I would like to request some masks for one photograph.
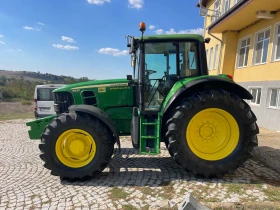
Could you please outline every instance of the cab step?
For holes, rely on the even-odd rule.
[[[160,143],[160,117],[157,115],[153,116],[149,115],[143,115],[141,116],[140,117],[140,146],[139,150],[140,154],[159,154],[160,150],[159,151]]]

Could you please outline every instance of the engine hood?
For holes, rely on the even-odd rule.
[[[77,89],[81,89],[85,88],[94,87],[117,86],[122,86],[128,83],[130,81],[126,79],[111,79],[109,80],[96,80],[84,82],[72,84],[71,85],[67,85],[63,87],[57,89],[52,92],[54,92],[71,91]]]

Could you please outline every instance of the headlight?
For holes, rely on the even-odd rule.
[[[55,112],[59,112],[60,111],[59,107],[60,108],[59,104],[54,104],[54,110]]]

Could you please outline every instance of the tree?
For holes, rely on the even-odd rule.
[[[84,82],[89,80],[88,77],[81,77],[79,80],[79,82]]]
[[[76,83],[75,79],[72,77],[67,77],[64,79],[64,83],[67,84],[72,84]]]
[[[7,82],[7,81],[6,77],[2,76],[0,78],[0,86],[5,86]]]

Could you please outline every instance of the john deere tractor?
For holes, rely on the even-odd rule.
[[[132,75],[127,75],[125,79],[99,80],[68,85],[53,91],[55,98],[55,107],[56,115],[40,119],[27,123],[31,128],[29,135],[31,139],[42,139],[39,148],[41,152],[40,157],[44,162],[44,167],[50,170],[51,174],[69,179],[82,179],[94,176],[105,169],[113,155],[115,143],[121,149],[120,136],[131,136],[133,147],[138,150],[140,154],[160,154],[160,143],[164,142],[172,158],[186,170],[197,176],[212,177],[221,177],[225,174],[230,173],[242,165],[251,155],[252,148],[258,145],[257,135],[259,131],[256,122],[256,117],[245,100],[252,100],[252,96],[248,91],[234,82],[231,76],[222,74],[213,76],[208,75],[205,46],[210,40],[198,35],[185,34],[144,36],[145,23],[141,22],[140,27],[141,34],[139,37],[127,36],[127,46],[131,55]]]

